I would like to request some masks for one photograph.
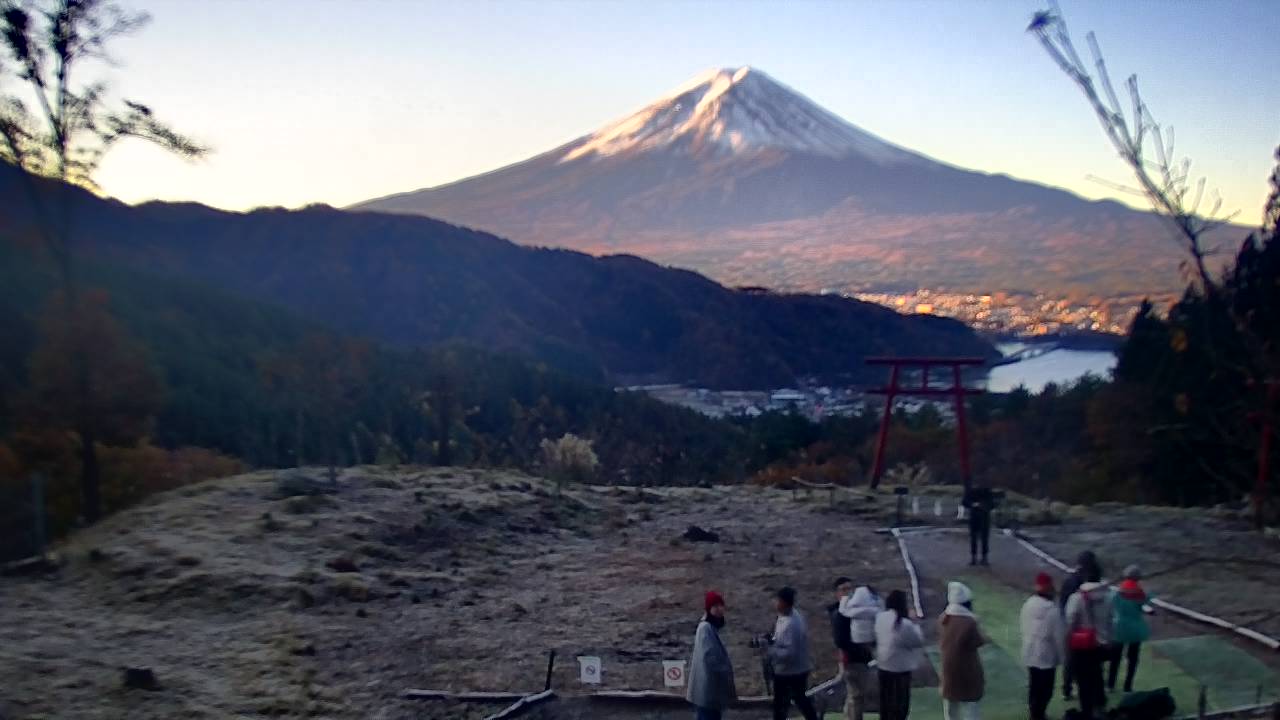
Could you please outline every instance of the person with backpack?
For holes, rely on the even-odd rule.
[[[979,704],[985,692],[985,678],[979,650],[986,642],[973,609],[972,591],[962,582],[949,582],[947,593],[947,605],[939,621],[939,648],[941,656],[941,694],[944,704],[944,720],[979,720]]]
[[[1103,665],[1108,656],[1112,630],[1112,612],[1111,593],[1108,587],[1100,582],[1100,569],[1094,568],[1086,572],[1085,581],[1067,601],[1065,615],[1068,643],[1079,693],[1080,710],[1086,720],[1096,720],[1107,705],[1103,679]]]
[[[912,674],[919,666],[923,659],[924,638],[919,626],[908,617],[906,594],[900,590],[894,590],[888,596],[885,603],[886,609],[878,614],[875,621],[876,651],[880,697],[880,720],[907,720],[910,712],[910,705]]]
[[[693,652],[690,660],[687,681],[686,699],[695,707],[695,720],[721,720],[724,711],[736,698],[736,689],[732,664],[726,648],[720,637],[720,631],[724,625],[725,601],[715,590],[706,592],[704,603],[705,613],[696,630]]]
[[[839,604],[838,613],[844,620],[845,635],[848,641],[843,668],[846,686],[845,720],[862,720],[865,704],[865,697],[871,676],[870,663],[874,659],[875,633],[874,627],[876,616],[883,608],[879,598],[870,586],[859,586],[850,594],[845,595]]]
[[[1100,578],[1102,573],[1100,564],[1095,554],[1091,551],[1085,550],[1078,555],[1076,568],[1064,582],[1059,597],[1059,605],[1065,615],[1067,603],[1085,581],[1087,576],[1094,575]],[[1073,699],[1074,675],[1074,667],[1073,654],[1070,647],[1067,647],[1063,665],[1063,700],[1069,702]]]
[[[1054,689],[1056,667],[1065,661],[1065,638],[1064,623],[1059,607],[1054,601],[1054,590],[1052,576],[1042,571],[1035,578],[1035,592],[1023,605],[1020,615],[1020,624],[1022,643],[1022,662],[1028,669],[1028,703],[1030,720],[1047,720],[1046,712]]]
[[[797,706],[806,720],[818,720],[816,709],[807,695],[807,681],[813,666],[810,658],[807,625],[803,614],[795,607],[796,591],[789,587],[784,587],[775,595],[775,608],[778,615],[769,647],[769,656],[774,668],[774,681],[773,714],[774,720],[785,720],[793,703]]]
[[[1141,585],[1141,569],[1136,565],[1129,565],[1124,572],[1124,578],[1113,598],[1113,613],[1114,621],[1109,672],[1107,685],[1109,690],[1115,691],[1119,667],[1123,657],[1127,655],[1127,667],[1123,689],[1125,693],[1132,692],[1142,644],[1149,639],[1150,629],[1144,614],[1144,606],[1149,602],[1149,597]]]

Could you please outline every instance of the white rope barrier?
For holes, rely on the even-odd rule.
[[[516,700],[527,697],[527,693],[515,692],[466,692],[458,693],[440,690],[409,689],[403,693],[403,697],[410,699],[437,700],[454,700],[468,702],[482,702],[506,700]]]
[[[555,692],[549,689],[541,692],[525,696],[500,712],[487,716],[484,720],[504,720],[507,718],[513,717],[521,712],[525,709],[533,705],[555,697]]]
[[[909,576],[915,613],[920,618],[924,617],[918,577],[908,549],[902,533],[899,529],[894,528],[890,531],[898,544],[903,561]]]
[[[1210,616],[1157,598],[1150,600],[1151,604],[1179,616],[1233,632],[1263,645],[1275,651],[1280,651],[1280,640],[1216,617]],[[1017,536],[1011,529],[1005,528],[1002,533],[1016,541],[1030,552],[1065,572],[1071,572],[1071,568],[1026,540]]]

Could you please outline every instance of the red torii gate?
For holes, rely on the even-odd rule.
[[[868,365],[887,366],[891,368],[889,382],[886,387],[869,390],[874,394],[884,394],[886,398],[877,444],[875,460],[870,481],[870,488],[877,488],[884,470],[884,456],[894,401],[898,395],[954,398],[961,472],[965,491],[970,490],[971,478],[968,449],[967,426],[964,404],[966,396],[981,394],[981,389],[963,387],[962,371],[963,367],[980,366],[986,364],[986,359],[975,357],[873,357],[865,359]],[[929,386],[931,367],[951,367],[952,386],[943,388],[933,388]],[[922,368],[920,386],[903,386],[899,382],[902,368]]]

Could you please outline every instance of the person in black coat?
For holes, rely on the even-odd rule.
[[[1097,557],[1092,551],[1086,550],[1079,554],[1075,570],[1064,581],[1058,599],[1060,609],[1065,613],[1066,604],[1069,598],[1078,591],[1079,587],[1091,577],[1101,577],[1102,571]],[[1075,677],[1071,652],[1068,648],[1063,668],[1063,699],[1069,701],[1073,698],[1073,689]]]
[[[992,510],[995,503],[995,498],[991,489],[986,487],[975,487],[966,491],[962,501],[968,513],[971,556],[971,565],[979,564],[979,545],[981,550],[981,565],[989,565],[989,542]]]

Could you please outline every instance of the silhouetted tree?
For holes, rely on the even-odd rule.
[[[202,156],[207,150],[158,120],[148,106],[131,100],[110,103],[104,81],[79,82],[77,71],[86,60],[106,60],[108,42],[142,28],[150,18],[145,14],[129,13],[114,4],[97,0],[0,0],[0,84],[17,79],[17,90],[0,85],[0,157],[25,171],[23,180],[39,225],[42,244],[58,268],[66,328],[83,324],[73,314],[85,307],[73,268],[72,185],[95,189],[94,175],[106,153],[126,138],[138,138],[188,158]],[[70,426],[78,433],[82,449],[83,517],[91,523],[101,516],[98,466],[91,419],[73,418]],[[87,408],[94,405],[92,397],[98,350],[81,342],[65,346],[72,371],[60,377],[69,384],[68,392],[83,396],[70,407]],[[61,181],[54,193],[40,193],[34,175]]]
[[[1218,197],[1205,213],[1202,208],[1206,186],[1205,179],[1191,180],[1189,159],[1176,157],[1172,128],[1164,128],[1154,118],[1141,95],[1136,75],[1130,75],[1126,82],[1130,106],[1127,112],[1116,92],[1095,35],[1091,32],[1086,35],[1094,68],[1092,72],[1078,54],[1062,13],[1055,3],[1051,9],[1037,12],[1028,27],[1054,61],[1082,91],[1099,120],[1108,139],[1132,172],[1139,186],[1137,192],[1148,200],[1153,208],[1173,225],[1192,264],[1194,278],[1206,295],[1215,293],[1215,282],[1206,260],[1210,250],[1204,246],[1204,234],[1226,221],[1217,217],[1222,201]]]
[[[68,312],[62,305],[68,301],[61,296],[48,306],[41,323],[41,342],[29,358],[28,422],[38,429],[60,430],[74,427],[79,437],[81,472],[81,511],[87,520],[95,519],[102,506],[96,443],[132,445],[148,432],[150,423],[161,405],[161,386],[141,345],[124,330],[108,310],[105,293],[95,292],[80,295],[77,308]],[[76,359],[92,353],[93,363],[81,364]]]

